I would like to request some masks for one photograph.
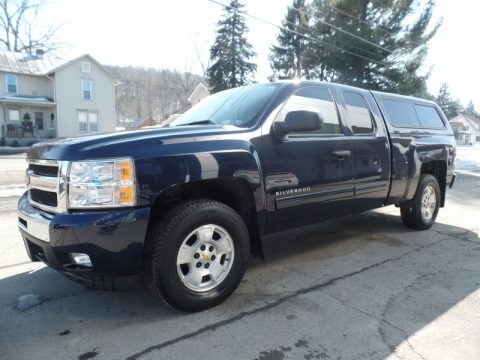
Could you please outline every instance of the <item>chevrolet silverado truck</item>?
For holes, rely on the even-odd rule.
[[[31,261],[42,261],[73,280],[101,289],[119,290],[130,287],[143,278],[154,293],[175,308],[185,311],[198,311],[217,305],[231,295],[242,280],[251,254],[262,256],[262,238],[267,234],[389,205],[398,206],[405,225],[420,230],[430,228],[445,203],[446,189],[454,183],[455,142],[449,123],[439,107],[432,101],[334,84],[311,81],[290,82],[286,81],[251,85],[228,90],[209,96],[166,127],[156,127],[140,130],[56,140],[35,145],[28,151],[26,179],[28,190],[20,199],[18,205],[18,226]]]

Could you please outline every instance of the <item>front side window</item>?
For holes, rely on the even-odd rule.
[[[351,92],[344,92],[343,95],[346,105],[347,112],[350,125],[352,129],[354,135],[364,135],[373,133],[373,127],[372,120],[369,109],[366,103],[364,98],[359,94]]]
[[[8,93],[16,94],[17,92],[17,76],[13,74],[7,74],[6,77],[6,89]]]
[[[92,81],[90,80],[82,80],[82,98],[85,100],[91,100],[92,98]]]
[[[321,128],[310,132],[307,134],[302,134],[290,133],[291,136],[300,135],[339,135],[343,134],[340,123],[337,109],[331,94],[327,88],[323,87],[307,87],[299,90],[290,97],[281,112],[286,116],[290,112],[303,110],[317,112],[323,120],[323,124]]]
[[[77,118],[78,116],[79,131],[82,132],[97,132],[98,130],[98,114],[95,112],[82,111],[78,111]]]
[[[16,122],[20,121],[20,111],[15,109],[9,109],[8,112],[8,117],[9,121],[13,121]]]

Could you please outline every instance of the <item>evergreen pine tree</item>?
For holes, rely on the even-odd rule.
[[[465,110],[465,111],[467,115],[475,116],[479,116],[479,115],[475,109],[474,105],[472,101],[470,101],[467,106]]]
[[[427,95],[426,84],[428,74],[418,74],[427,52],[427,43],[435,34],[440,24],[430,27],[433,10],[435,5],[433,0],[428,0],[423,7],[413,0],[341,0],[334,3],[329,0],[314,0],[316,20],[314,27],[317,31],[328,32],[323,40],[345,49],[352,53],[359,54],[362,58],[346,52],[329,51],[330,58],[328,64],[331,68],[335,80],[356,86],[422,96]],[[326,22],[357,36],[357,38],[329,26]]]
[[[461,107],[459,103],[452,98],[447,84],[443,83],[440,88],[439,92],[435,100],[442,110],[447,118],[451,119],[458,115],[461,111]]]
[[[210,62],[211,64],[207,70],[211,92],[214,93],[227,89],[243,85],[251,82],[257,67],[255,63],[249,62],[250,58],[254,57],[256,54],[253,50],[252,46],[247,40],[245,36],[248,32],[248,28],[245,23],[245,19],[239,11],[243,12],[244,5],[237,0],[231,0],[229,5],[225,9],[221,20],[217,23],[216,38],[214,43],[210,50]]]
[[[310,64],[310,76],[321,80],[334,81],[370,89],[375,89],[427,97],[426,81],[429,74],[419,74],[420,70],[427,52],[427,45],[441,24],[431,25],[432,15],[435,4],[433,0],[428,0],[423,6],[414,0],[313,0],[309,23],[309,38],[316,39],[308,42],[306,57],[315,62]]]
[[[282,27],[287,30],[282,29],[277,37],[277,45],[273,45],[270,49],[271,53],[269,57],[272,69],[281,78],[310,78],[309,64],[310,60],[307,53],[308,41],[304,35],[308,34],[308,15],[305,5],[305,0],[293,0],[292,6],[288,8],[287,14],[282,22]]]

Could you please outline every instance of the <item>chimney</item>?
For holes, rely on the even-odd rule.
[[[36,49],[36,57],[39,59],[43,59],[44,54],[44,50],[42,49]]]

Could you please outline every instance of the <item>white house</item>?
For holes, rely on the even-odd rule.
[[[208,96],[210,95],[210,93],[207,87],[201,82],[195,87],[195,88],[192,92],[187,101],[190,105],[192,107]]]
[[[454,133],[457,144],[462,145],[471,145],[478,141],[480,142],[480,119],[469,115],[461,114],[449,120],[451,126]]]
[[[58,61],[45,57],[41,51],[37,51],[37,55],[28,55],[11,52],[0,52],[0,83],[4,83],[0,88],[0,112],[1,136],[5,138],[7,143],[15,140],[23,144],[47,138],[79,136],[84,134],[114,132],[116,124],[115,97],[115,87],[117,81],[101,64],[88,54],[83,55],[69,61]]]
[[[169,124],[179,117],[182,114],[197,104],[210,95],[210,92],[207,87],[201,81],[194,89],[190,95],[187,100],[187,104],[183,107],[178,109],[165,120],[160,125],[165,126]]]

